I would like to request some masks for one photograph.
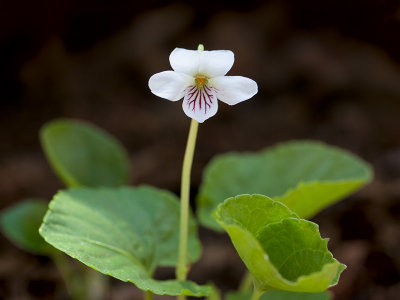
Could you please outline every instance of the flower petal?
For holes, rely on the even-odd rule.
[[[207,119],[215,115],[218,109],[218,103],[215,90],[216,89],[205,86],[200,89],[194,85],[187,88],[184,99],[182,105],[184,111],[187,116],[201,123]]]
[[[232,51],[226,50],[214,50],[212,51],[200,51],[200,58],[199,73],[203,74],[211,78],[217,76],[223,76],[231,69],[234,62],[234,55]]]
[[[223,76],[230,70],[234,62],[234,55],[232,51],[226,50],[201,51],[199,50],[190,50],[179,48],[175,48],[169,56],[171,67],[177,72],[183,73],[192,76],[200,73],[210,78],[216,76]]]
[[[175,48],[171,53],[169,58],[171,66],[176,72],[183,73],[191,76],[195,76],[198,73],[199,69],[200,57],[199,52],[201,51],[195,50],[190,50],[179,48]]]
[[[185,89],[192,84],[193,84],[194,78],[189,76],[185,74],[179,73],[172,71],[166,71],[154,74],[149,80],[148,84],[150,89],[152,93],[160,97],[168,100],[175,101],[179,100],[184,97],[185,93]]]
[[[233,105],[248,99],[255,95],[258,91],[257,83],[253,80],[245,77],[239,76],[221,76],[210,79],[210,85],[216,89],[217,97],[219,100],[225,102],[226,104]]]

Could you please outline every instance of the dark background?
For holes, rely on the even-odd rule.
[[[374,182],[360,192],[324,211],[315,218],[324,237],[330,237],[329,247],[337,258],[348,266],[338,286],[332,289],[336,299],[399,299],[400,290],[400,1],[374,0],[322,1],[318,0],[233,1],[170,2],[166,1],[44,1],[1,1],[0,9],[0,210],[28,197],[41,197],[49,200],[62,186],[50,169],[41,151],[38,139],[38,130],[44,123],[57,117],[72,117],[92,122],[118,137],[127,148],[131,159],[131,184],[147,183],[179,193],[181,163],[190,121],[183,113],[180,102],[172,103],[150,94],[147,83],[148,79],[154,73],[170,69],[168,55],[176,46],[195,50],[200,42],[208,49],[231,49],[235,54],[236,61],[229,74],[249,77],[257,81],[260,92],[249,101],[230,107],[221,103],[217,114],[200,126],[192,179],[194,196],[200,182],[203,168],[213,155],[230,151],[258,150],[278,142],[293,139],[317,139],[349,150],[373,164],[376,175]],[[0,299],[68,299],[61,278],[50,260],[28,254],[13,245],[0,235]],[[205,244],[203,260],[192,268],[191,278],[202,283],[212,280],[225,291],[235,289],[245,268],[226,237],[201,229],[201,235]],[[132,285],[112,280],[109,299],[137,299],[140,295]],[[165,270],[157,276],[170,276],[174,272]]]

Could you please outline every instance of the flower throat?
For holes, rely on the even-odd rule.
[[[207,86],[208,80],[204,75],[198,74],[197,76],[196,74],[195,80],[196,86],[200,89],[202,89],[206,84]]]

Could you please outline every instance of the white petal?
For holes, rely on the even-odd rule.
[[[258,91],[257,83],[253,80],[245,77],[239,76],[221,76],[210,79],[210,85],[216,89],[217,97],[220,100],[230,105],[234,105],[238,103],[248,99],[255,95]]]
[[[225,75],[231,68],[234,62],[234,55],[232,51],[226,50],[201,51],[197,50],[190,50],[179,48],[175,48],[169,56],[171,67],[177,72],[184,73],[194,77],[197,74],[202,74],[210,78],[212,77]]]
[[[187,116],[201,123],[207,119],[215,115],[218,109],[218,103],[215,91],[214,89],[206,86],[199,90],[195,85],[188,88],[185,95],[182,105],[184,111]]]
[[[190,50],[179,48],[175,48],[171,53],[169,58],[171,66],[176,72],[183,73],[191,76],[195,76],[199,71],[200,55],[198,50]]]
[[[185,74],[179,73],[172,71],[166,71],[154,74],[149,80],[148,84],[150,89],[152,93],[160,97],[168,100],[175,101],[179,100],[184,97],[185,93],[185,89],[192,84],[193,84],[194,78],[189,76]]]
[[[232,51],[226,50],[214,50],[212,51],[200,51],[200,58],[199,73],[203,74],[210,78],[217,76],[223,76],[231,69],[234,62],[234,55]]]

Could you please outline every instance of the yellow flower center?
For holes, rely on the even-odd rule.
[[[207,77],[203,76],[205,75],[197,74],[195,78],[195,82],[198,88],[201,89],[202,89],[204,85],[207,85],[208,81]]]

